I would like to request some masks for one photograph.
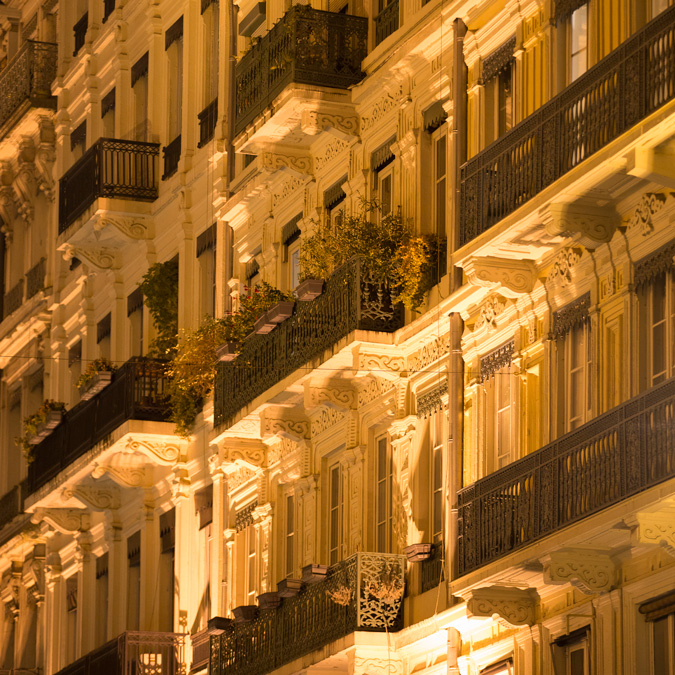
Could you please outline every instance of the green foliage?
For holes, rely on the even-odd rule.
[[[139,286],[145,298],[145,303],[151,315],[157,334],[149,348],[148,355],[155,358],[163,358],[172,357],[176,350],[178,327],[178,263],[176,259],[164,262],[153,264],[148,270]]]
[[[29,442],[32,437],[36,435],[40,427],[46,420],[50,411],[65,411],[65,403],[51,399],[46,399],[34,414],[30,415],[23,419],[23,436],[15,438],[16,445],[22,448],[25,457],[28,463],[33,462],[33,445]]]
[[[303,241],[300,253],[301,279],[318,278],[328,279],[332,272],[355,256],[361,257],[363,272],[372,276],[375,281],[388,281],[394,302],[399,301],[412,310],[420,306],[428,286],[425,282],[425,272],[430,263],[429,243],[425,238],[415,235],[411,227],[405,223],[399,213],[382,214],[380,205],[375,201],[364,201],[359,213],[344,216],[337,225],[317,223],[313,234]]]
[[[169,390],[171,409],[171,419],[176,424],[175,432],[182,437],[188,436],[204,399],[212,392],[216,369],[218,347],[227,342],[241,343],[252,332],[255,321],[266,311],[280,301],[293,299],[292,295],[281,291],[264,282],[260,286],[256,286],[251,293],[241,296],[239,310],[221,319],[206,318],[200,328],[193,332],[184,335],[177,348],[175,356],[169,368],[170,381]]]
[[[84,371],[78,379],[76,385],[78,389],[86,387],[94,378],[98,372],[109,372],[113,373],[118,369],[109,360],[103,357],[102,357],[90,362]]]

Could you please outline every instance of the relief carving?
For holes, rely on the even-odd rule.
[[[532,589],[522,590],[517,588],[493,586],[473,590],[467,602],[467,616],[472,617],[490,617],[497,615],[508,624],[512,626],[533,625],[536,620],[536,611],[538,600],[538,594]]]
[[[660,511],[662,512],[644,513],[637,514],[637,527],[633,530],[632,537],[634,544],[646,544],[659,545],[665,549],[671,556],[675,556],[675,513],[672,511]]]
[[[114,486],[95,486],[83,484],[79,484],[74,486],[64,488],[61,495],[64,502],[74,498],[79,501],[87,507],[96,510],[120,509],[121,501],[119,489]]]
[[[498,289],[500,294],[509,298],[517,298],[523,294],[531,292],[537,279],[536,266],[531,260],[516,260],[494,257],[475,257],[464,264],[464,271],[470,284],[494,290]]]
[[[181,460],[182,454],[181,447],[177,444],[140,438],[134,438],[132,437],[128,439],[123,452],[130,453],[138,453],[143,455],[155,463],[164,466],[169,466]]]
[[[618,213],[611,207],[607,206],[599,207],[590,205],[570,204],[550,204],[548,218],[545,228],[548,234],[555,236],[568,236],[575,235],[583,246],[590,250],[594,250],[600,245],[610,241],[619,223]]]
[[[629,224],[629,231],[638,228],[643,236],[649,235],[654,230],[652,217],[662,210],[667,198],[667,194],[657,193],[645,193],[636,207]]]
[[[63,253],[63,259],[68,262],[74,258],[81,259],[96,269],[102,271],[109,270],[116,266],[116,250],[111,248],[88,245],[80,245],[64,244],[60,249]]]
[[[312,161],[310,156],[306,155],[294,155],[284,154],[268,151],[263,151],[259,157],[261,167],[272,171],[285,169],[302,174],[312,175]]]
[[[316,437],[317,436],[343,421],[347,418],[347,413],[344,411],[329,405],[324,405],[320,411],[313,416],[311,427],[312,437]]]
[[[44,521],[56,530],[64,534],[68,534],[76,532],[82,532],[88,530],[90,526],[90,514],[79,509],[37,508],[31,518],[31,523],[38,524]]]
[[[598,553],[584,549],[565,549],[550,554],[550,559],[544,566],[544,579],[546,583],[555,584],[562,584],[569,583],[578,588],[585,594],[594,594],[612,590],[617,582],[617,569],[615,563],[609,555]]]
[[[422,371],[436,361],[448,355],[450,346],[450,337],[448,332],[445,335],[439,336],[432,341],[425,344],[418,350],[408,357],[408,371],[412,373]]]
[[[499,296],[492,296],[484,302],[480,309],[478,318],[474,325],[474,330],[478,330],[486,326],[490,329],[494,330],[497,326],[497,317],[505,311],[506,305]]]
[[[396,98],[390,94],[388,94],[376,102],[367,115],[362,116],[361,123],[361,127],[362,131],[367,131],[377,124],[381,119],[391,111],[398,108],[398,98]]]
[[[339,138],[334,138],[320,150],[320,154],[314,157],[314,166],[317,173],[322,171],[323,168],[338,156],[348,149],[349,143]]]
[[[333,129],[348,136],[358,136],[359,130],[359,119],[357,114],[353,113],[332,113],[315,110],[303,110],[301,118],[301,128],[302,132],[308,135],[317,135],[326,130]]]
[[[566,247],[556,256],[551,270],[547,278],[547,283],[552,285],[557,283],[563,288],[570,284],[572,280],[572,270],[579,261],[582,253],[581,249]]]

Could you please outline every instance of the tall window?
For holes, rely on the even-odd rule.
[[[285,576],[289,578],[293,577],[295,566],[295,557],[294,553],[295,541],[295,500],[294,495],[286,495],[285,514],[286,518],[285,537]]]
[[[130,356],[142,356],[144,348],[143,337],[143,332],[144,328],[143,321],[143,295],[140,289],[138,288],[130,294],[127,299],[127,316],[129,323],[129,330],[130,352]]]
[[[215,223],[197,238],[197,256],[199,269],[200,291],[200,311],[201,315],[215,316],[215,312],[216,296],[215,292],[216,282],[216,227]]]
[[[486,472],[498,471],[515,459],[514,452],[513,430],[515,426],[513,418],[515,410],[513,403],[514,392],[512,367],[510,363],[501,367],[485,383],[487,419],[486,429],[487,453]]]
[[[445,129],[447,125],[443,125],[432,135],[433,153],[434,180],[433,206],[435,234],[440,237],[445,237],[446,229],[447,178],[447,137]]]
[[[204,75],[205,79],[204,86],[204,99],[203,104],[206,106],[217,98],[218,94],[218,70],[219,64],[218,60],[219,40],[219,4],[218,0],[211,0],[209,5],[205,8],[203,13],[204,39]]]
[[[102,358],[111,359],[111,313],[109,313],[105,316],[97,324],[97,338],[96,336],[99,352],[99,356]]]
[[[175,508],[160,515],[159,525],[160,529],[160,544],[159,577],[158,581],[159,591],[158,607],[159,623],[159,630],[172,633],[174,624],[174,588],[175,566]]]
[[[588,8],[587,4],[583,4],[570,15],[569,22],[569,81],[572,82],[585,73],[588,68]]]
[[[165,43],[169,64],[169,84],[168,93],[169,119],[168,134],[169,142],[172,142],[181,135],[182,121],[183,70],[183,19],[182,17],[165,32]]]
[[[113,88],[107,95],[102,98],[101,105],[102,129],[102,136],[108,138],[115,138],[115,88]]]
[[[96,559],[96,581],[95,585],[96,601],[96,645],[99,646],[103,644],[107,641],[108,590],[108,582],[109,578],[108,571],[108,554],[107,552]]]
[[[378,198],[381,208],[380,214],[384,217],[391,213],[393,206],[393,165],[390,164],[378,172],[377,180],[378,188]]]
[[[443,540],[444,509],[443,488],[444,484],[443,465],[443,422],[444,414],[437,412],[432,415],[430,427],[431,461],[431,531],[433,543],[440,544]]]
[[[489,144],[511,129],[514,124],[514,102],[513,91],[514,65],[513,52],[515,48],[515,38],[512,38],[483,60],[483,76],[485,91],[485,143]]]
[[[257,567],[257,528],[254,522],[253,514],[258,502],[254,501],[238,510],[235,518],[236,536],[236,551],[238,588],[237,593],[237,601],[246,604],[255,604],[256,597],[258,590]]]
[[[376,489],[376,539],[378,552],[390,552],[392,544],[392,513],[393,465],[391,448],[387,435],[376,440],[377,450]]]
[[[329,478],[328,501],[329,516],[328,520],[329,526],[328,538],[329,544],[329,562],[331,565],[337,563],[341,557],[342,531],[342,473],[340,463],[331,466],[328,474]]]
[[[66,657],[69,664],[77,658],[77,625],[78,603],[78,583],[77,576],[73,575],[66,580],[66,607],[67,611],[66,624]]]
[[[135,140],[145,142],[150,140],[149,135],[149,123],[148,102],[149,104],[148,73],[149,55],[147,51],[132,67],[131,72],[131,81],[133,92],[134,114],[134,131],[133,136]]]
[[[553,662],[555,675],[590,675],[589,628],[585,627],[555,641],[552,647]]]
[[[298,224],[302,217],[301,212],[282,227],[281,237],[283,246],[282,253],[282,260],[286,269],[286,278],[288,290],[292,290],[298,286],[300,273],[300,230]]]
[[[140,590],[141,568],[141,533],[139,531],[127,538],[127,556],[128,560],[127,577],[127,630],[139,630],[140,620]]]
[[[657,675],[674,672],[675,664],[675,591],[671,591],[643,603],[638,609],[644,617],[650,629],[649,645],[650,661],[650,671],[644,675]]]

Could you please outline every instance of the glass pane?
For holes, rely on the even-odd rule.
[[[436,181],[445,176],[446,172],[446,137],[441,135],[436,144]]]
[[[380,183],[380,194],[379,194],[381,206],[381,212],[384,217],[391,212],[392,200],[391,179],[391,175],[388,175],[383,177]]]
[[[571,61],[570,76],[572,81],[575,80],[587,70],[587,40],[588,30],[587,5],[585,4],[572,13],[570,23],[571,51]]]
[[[651,0],[651,17],[653,18],[668,8],[669,4],[669,0]]]
[[[669,624],[673,617],[666,616],[653,622],[653,659],[654,673],[670,673],[670,668],[669,639],[668,632]]]
[[[291,254],[291,277],[290,284],[293,289],[297,287],[299,283],[299,249],[295,249]]]
[[[436,233],[439,235],[443,235],[445,231],[445,224],[446,218],[445,213],[446,191],[446,182],[444,177],[436,184]]]
[[[570,656],[569,660],[570,664],[570,675],[586,675],[585,670],[585,649],[583,647],[570,650]]]

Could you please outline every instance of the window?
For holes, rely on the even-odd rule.
[[[659,14],[664,11],[669,7],[670,1],[668,0],[651,0],[651,18],[655,17]]]
[[[22,435],[22,388],[20,384],[8,390],[6,407],[9,413],[7,417],[5,452],[3,459],[4,466],[0,467],[4,478],[6,490],[13,488],[22,478],[22,463],[20,449],[14,444],[14,439]]]
[[[554,670],[555,675],[589,675],[590,671],[589,640],[590,627],[585,627],[567,635],[555,641],[552,646],[552,651]]]
[[[514,407],[513,404],[513,381],[512,368],[509,364],[502,367],[494,373],[494,376],[485,383],[485,387],[487,399],[487,431],[488,453],[487,472],[498,471],[516,458],[512,456],[513,442],[512,436]]]
[[[380,204],[380,214],[383,218],[392,212],[393,204],[393,166],[389,165],[388,167],[378,172],[377,180],[378,200]]]
[[[158,578],[159,592],[158,612],[159,620],[159,631],[173,632],[174,602],[175,551],[175,508],[161,514],[159,519],[160,541],[159,580]]]
[[[219,41],[219,4],[218,0],[210,0],[210,4],[205,7],[205,2],[202,0],[204,28],[204,75],[205,79],[204,86],[204,106],[214,101],[218,95],[218,81],[219,63],[218,59]]]
[[[77,401],[79,397],[79,392],[76,385],[82,373],[82,343],[79,339],[74,345],[69,348],[68,353],[68,364],[70,373],[71,391],[71,401]]]
[[[489,144],[511,129],[514,124],[514,103],[513,94],[514,60],[513,55],[516,45],[515,37],[513,37],[485,58],[482,65],[482,71],[485,90],[485,143]]]
[[[95,615],[96,627],[96,645],[99,646],[103,644],[107,641],[107,625],[108,603],[108,582],[109,578],[108,571],[108,552],[96,558],[96,580],[95,584],[96,604],[96,611]]]
[[[443,426],[444,414],[437,412],[432,414],[430,426],[431,461],[431,528],[432,540],[434,544],[441,544],[443,540],[444,518],[444,499],[443,488],[444,484],[443,465]]]
[[[105,23],[115,9],[115,0],[104,0],[104,15],[101,23]]]
[[[103,138],[115,138],[115,88],[113,88],[107,95],[102,98],[101,105],[102,131]]]
[[[569,67],[569,83],[573,82],[580,76],[585,73],[588,68],[588,8],[587,4],[583,4],[570,14],[569,23],[569,52],[570,56]]]
[[[442,125],[442,127],[436,130],[432,136],[433,154],[433,164],[434,172],[433,176],[434,186],[433,198],[434,232],[439,237],[444,238],[446,234],[446,214],[447,192],[447,144],[446,125]]]
[[[216,225],[215,223],[197,238],[197,247],[196,251],[199,269],[200,291],[200,312],[202,316],[206,315],[211,316],[215,316],[216,296]]]
[[[649,673],[643,668],[645,675],[659,675],[674,672],[675,662],[675,590],[666,593],[641,604],[639,610],[649,627],[649,654],[650,668]]]
[[[96,338],[99,350],[99,356],[102,358],[111,359],[111,314],[109,313],[97,323],[97,336]]]
[[[181,135],[182,121],[183,66],[183,19],[182,17],[165,32],[165,48],[167,52],[169,64],[169,81],[168,96],[169,116],[168,137],[171,143]]]
[[[283,247],[282,254],[282,260],[286,269],[287,290],[292,290],[298,286],[300,273],[300,230],[298,225],[302,217],[302,213],[300,213],[283,226],[281,234]]]
[[[391,448],[387,435],[376,440],[377,450],[376,487],[375,493],[376,497],[376,539],[377,551],[385,553],[391,552],[393,523],[392,519],[393,483],[393,465]]]
[[[130,356],[142,356],[144,347],[143,332],[144,328],[143,321],[143,295],[139,287],[130,294],[127,299],[127,317],[129,321]]]
[[[149,92],[148,87],[148,71],[149,55],[147,51],[132,67],[131,72],[131,83],[133,92],[134,114],[134,124],[133,137],[138,141],[145,142],[149,140],[148,101]]]
[[[257,575],[257,528],[254,522],[254,512],[258,503],[254,501],[238,510],[235,517],[236,541],[236,574],[239,581],[236,602],[240,604],[254,604],[258,590]]]
[[[127,556],[128,560],[127,579],[127,630],[139,630],[140,620],[140,582],[141,576],[140,572],[141,560],[141,533],[139,531],[127,538]]]
[[[294,495],[286,495],[286,510],[285,553],[285,577],[292,578],[294,573],[295,563],[294,547],[295,545],[295,504]]]
[[[77,576],[73,575],[66,580],[66,609],[67,613],[66,620],[66,658],[69,663],[73,662],[77,657],[77,624],[78,602],[78,585]]]
[[[86,145],[86,121],[84,121],[71,132],[70,142],[73,161],[77,160],[83,155]]]
[[[329,550],[329,564],[336,564],[341,558],[342,532],[342,477],[341,467],[338,463],[329,468],[328,474],[329,478],[328,501],[329,519],[328,517],[329,530],[328,534]]]

